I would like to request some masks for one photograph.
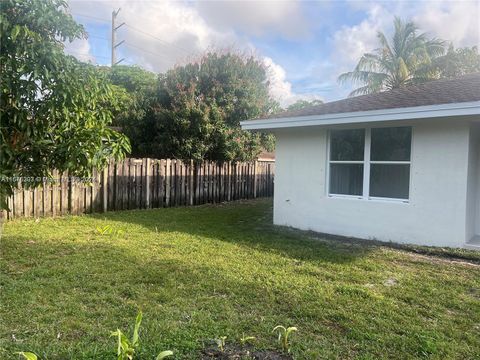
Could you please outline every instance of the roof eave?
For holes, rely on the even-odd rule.
[[[242,121],[240,124],[243,130],[265,130],[285,128],[312,126],[321,126],[373,122],[424,119],[429,118],[475,115],[480,115],[480,101],[469,102],[453,103],[423,106],[387,109],[330,114],[279,118],[274,118]]]

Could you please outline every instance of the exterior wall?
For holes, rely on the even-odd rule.
[[[480,167],[477,165],[480,159],[478,155],[479,149],[479,128],[475,124],[471,124],[470,129],[469,143],[468,166],[467,189],[467,197],[466,210],[467,214],[466,221],[466,237],[467,241],[473,238],[480,233],[480,223],[478,218],[479,214],[479,189],[480,187],[478,183]]]
[[[470,147],[471,163],[475,162],[475,172],[474,170],[475,177],[470,178],[469,182],[475,182],[475,187],[470,187],[470,190],[467,196],[470,199],[475,199],[474,220],[474,236],[480,236],[480,124],[475,124],[475,126],[472,126],[471,133],[471,145],[475,145]]]
[[[427,245],[462,247],[473,230],[473,216],[469,221],[470,230],[466,232],[467,216],[467,180],[469,160],[468,155],[473,149],[469,149],[470,125],[467,120],[458,118],[453,120],[440,119],[411,122],[396,122],[394,126],[404,126],[409,125],[413,127],[411,165],[410,198],[409,203],[381,200],[369,200],[331,197],[327,196],[327,143],[328,129],[319,127],[277,130],[275,195],[274,204],[274,223],[319,232],[370,239]],[[376,123],[375,127],[389,125]],[[469,208],[477,206],[469,202]],[[475,187],[470,187],[470,195]],[[352,128],[358,128],[363,126],[356,125]]]

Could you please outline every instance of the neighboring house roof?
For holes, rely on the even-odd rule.
[[[265,150],[264,150],[258,155],[257,160],[260,161],[275,161],[275,152],[269,152]]]
[[[433,81],[418,85],[413,85],[379,93],[354,97],[296,110],[282,112],[265,119],[245,121],[241,123],[244,129],[269,129],[294,126],[293,122],[307,121],[309,123],[300,126],[336,124],[354,122],[366,122],[368,117],[374,121],[396,120],[417,118],[479,114],[480,104],[480,72],[452,79],[444,79]]]

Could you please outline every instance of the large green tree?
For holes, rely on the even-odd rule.
[[[93,167],[102,167],[110,157],[121,158],[129,149],[129,142],[125,136],[114,131],[109,127],[113,118],[112,110],[120,106],[114,96],[117,92],[93,66],[80,63],[72,57],[64,54],[63,42],[85,37],[84,29],[66,13],[67,5],[62,0],[2,0],[0,4],[0,58],[1,80],[0,114],[0,205],[5,208],[5,199],[18,184],[11,177],[29,178],[22,186],[37,186],[43,177],[50,177],[52,169],[67,171],[72,175],[89,176]]]
[[[323,104],[323,101],[319,99],[310,100],[299,99],[301,100],[298,100],[294,103],[288,106],[286,110],[289,111],[298,110],[309,107]]]
[[[411,21],[405,22],[398,18],[394,19],[394,33],[390,41],[383,32],[378,32],[377,36],[380,46],[373,53],[365,53],[361,58],[353,71],[342,74],[339,78],[340,83],[350,81],[361,86],[351,92],[350,96],[373,93],[405,86],[410,84],[428,81],[439,77],[434,64],[436,59],[445,53],[445,42],[441,40],[428,38],[426,34],[419,32],[417,26]]]
[[[151,112],[147,117],[151,116],[154,126],[151,130],[154,134],[153,141],[146,147],[152,156],[200,160],[205,159],[224,161],[228,160],[239,161],[254,159],[263,148],[271,150],[274,143],[272,135],[242,131],[240,127],[240,121],[270,114],[278,109],[278,105],[269,94],[269,87],[265,66],[254,57],[247,57],[231,53],[221,53],[209,52],[196,61],[183,66],[179,66],[160,76],[155,102],[151,108]]]
[[[472,73],[480,72],[480,55],[477,47],[467,47],[455,49],[453,45],[450,45],[446,54],[436,59],[435,64],[436,70],[440,78],[452,78]]]
[[[126,95],[122,102],[127,105],[120,111],[115,112],[113,124],[121,128],[123,133],[131,140],[132,150],[132,155],[138,157],[150,156],[150,147],[154,140],[155,134],[152,130],[155,126],[150,110],[156,99],[155,94],[158,84],[158,75],[137,66],[126,66],[118,65],[112,68],[107,67],[103,68],[110,82],[116,86],[120,87],[126,91]]]

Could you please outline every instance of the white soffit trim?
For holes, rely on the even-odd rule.
[[[418,119],[473,115],[480,115],[480,101],[473,102],[453,103],[422,106],[364,111],[318,115],[314,115],[291,117],[250,120],[239,122],[243,130],[260,130],[299,127],[345,124],[364,123],[369,122],[392,121]]]

